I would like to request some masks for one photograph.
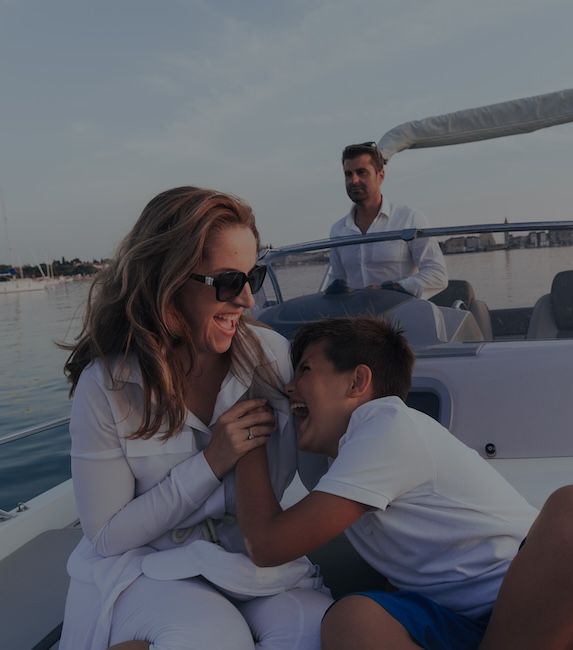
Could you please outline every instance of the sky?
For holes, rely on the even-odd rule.
[[[339,155],[346,144],[379,139],[388,129],[407,121],[481,105],[573,87],[573,2],[565,0],[242,0],[0,0],[0,262],[27,263],[63,257],[87,259],[109,257],[150,199],[164,189],[187,184],[205,186],[240,195],[253,206],[263,242],[279,245],[327,237],[331,224],[346,213],[350,206],[344,187]],[[401,152],[391,159],[382,191],[392,200],[423,211],[434,226],[519,220],[573,218],[573,127],[572,123],[527,135],[438,149]]]

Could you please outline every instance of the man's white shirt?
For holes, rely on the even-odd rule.
[[[409,241],[397,240],[332,248],[330,252],[330,264],[329,283],[336,279],[344,279],[350,288],[355,289],[380,284],[385,281],[398,282],[408,292],[419,298],[428,298],[446,288],[448,280],[446,267],[443,255],[437,242],[431,238],[422,238]],[[365,234],[414,228],[427,228],[429,223],[423,214],[405,206],[393,204],[384,197],[379,212]],[[332,226],[330,233],[331,238],[362,234],[354,220],[355,205],[350,212]]]

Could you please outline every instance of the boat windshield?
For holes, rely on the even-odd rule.
[[[315,320],[323,316],[365,312],[399,316],[407,307],[398,305],[406,300],[432,304],[442,313],[435,318],[455,319],[452,311],[462,312],[465,321],[476,321],[484,340],[554,338],[573,337],[573,222],[537,222],[526,224],[428,229],[424,232],[409,231],[381,234],[377,237],[356,237],[322,241],[270,250],[260,256],[269,269],[262,289],[256,296],[257,304],[254,315],[290,337],[305,320]],[[449,280],[448,287],[422,300],[395,291],[331,285],[336,278],[331,265],[333,256],[359,268],[360,258],[380,266],[397,267],[393,260],[403,259],[415,238],[418,244],[430,234],[437,242],[443,253]],[[470,326],[457,330],[456,341],[474,341],[480,336]],[[349,266],[348,278],[357,276]],[[416,308],[429,310],[427,304]]]

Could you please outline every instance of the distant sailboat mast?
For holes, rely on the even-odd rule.
[[[15,269],[14,261],[13,256],[13,251],[11,245],[9,233],[7,213],[5,206],[2,189],[0,186],[0,209],[2,212],[4,224],[5,240],[7,245],[8,253],[8,261],[11,267]],[[20,274],[22,278],[22,269],[20,269]]]
[[[14,262],[14,253],[11,244],[9,233],[8,219],[1,187],[0,188],[0,209],[3,216],[5,236],[8,249],[8,257],[10,266],[14,269],[18,268],[19,272],[20,278],[24,278],[22,266],[17,267]],[[47,274],[44,271],[40,263],[36,261],[35,264],[39,270],[40,274],[43,279],[53,278],[53,272],[50,274],[50,265],[46,262]]]

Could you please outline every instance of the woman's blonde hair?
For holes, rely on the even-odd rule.
[[[231,226],[243,226],[251,230],[259,247],[259,237],[251,207],[236,197],[211,190],[185,186],[164,191],[150,201],[128,235],[123,239],[108,266],[98,274],[89,292],[83,328],[75,344],[61,346],[72,351],[65,365],[65,372],[71,384],[70,395],[74,392],[82,370],[94,359],[101,358],[113,379],[111,360],[118,359],[123,364],[131,354],[135,356],[140,365],[144,391],[144,410],[140,427],[132,433],[133,438],[150,438],[166,422],[165,439],[180,431],[185,420],[184,381],[186,371],[178,360],[177,349],[184,345],[188,348],[192,369],[196,355],[193,343],[193,334],[177,308],[177,292],[209,253],[209,243],[215,234]],[[249,382],[256,367],[260,367],[265,356],[259,341],[241,318],[231,348],[231,371]],[[278,388],[281,381],[269,365],[266,377],[270,384]]]

